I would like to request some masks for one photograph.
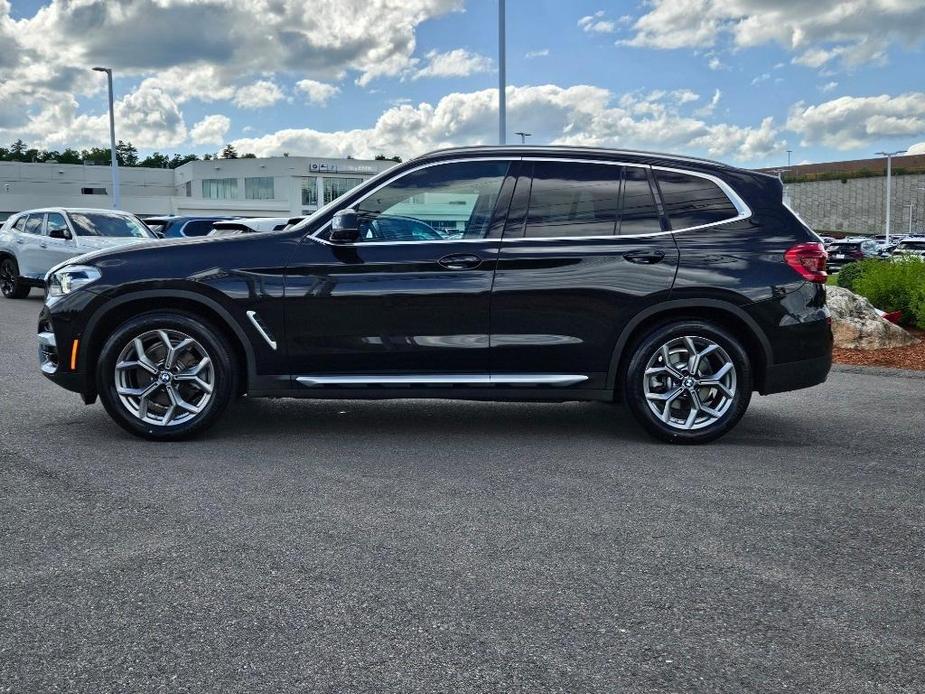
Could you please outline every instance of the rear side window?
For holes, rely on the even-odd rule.
[[[203,236],[207,235],[212,230],[213,222],[208,220],[189,221],[183,228],[183,235],[188,237]]]
[[[656,169],[655,173],[661,193],[665,211],[674,230],[716,223],[731,219],[738,215],[738,211],[718,185],[702,177]]]
[[[526,223],[526,237],[595,236],[607,236],[615,234],[619,211],[621,166],[575,163],[537,162],[535,166]]]
[[[44,214],[31,214],[26,222],[24,229],[25,233],[36,234],[41,234],[44,218]]]

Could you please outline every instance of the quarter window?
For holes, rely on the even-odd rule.
[[[12,227],[16,230],[22,232],[25,230],[25,225],[29,215],[23,215],[18,218]]]
[[[29,216],[24,229],[25,233],[41,235],[44,218],[44,214],[33,214]]]
[[[526,223],[526,237],[589,236],[607,236],[614,235],[619,211],[620,166],[574,163],[539,162],[534,165],[533,179]]]
[[[421,241],[485,237],[509,166],[508,161],[474,161],[443,164],[427,167],[403,176],[370,195],[355,205],[360,218],[360,240],[365,241]]]
[[[716,184],[705,178],[674,172],[656,170],[656,175],[666,213],[674,230],[721,222],[739,216],[736,207]]]
[[[222,178],[220,179],[204,179],[201,181],[202,189],[202,197],[209,199],[233,199],[237,198],[238,191],[237,178]]]

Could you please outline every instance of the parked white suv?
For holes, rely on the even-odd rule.
[[[26,298],[33,286],[42,286],[44,277],[48,270],[63,261],[93,251],[157,238],[140,219],[129,213],[115,210],[74,208],[46,208],[26,211],[9,217],[0,229],[0,290],[5,298]]]

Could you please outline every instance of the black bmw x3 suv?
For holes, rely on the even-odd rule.
[[[830,315],[825,305],[826,255],[818,237],[782,202],[782,184],[777,178],[704,160],[649,153],[565,147],[479,147],[439,151],[392,168],[347,193],[290,230],[225,238],[149,243],[87,255],[51,270],[46,279],[47,296],[38,331],[40,370],[62,387],[80,393],[88,405],[100,397],[109,414],[129,432],[159,441],[189,436],[211,425],[235,396],[326,398],[434,398],[565,401],[574,400],[622,401],[651,435],[671,442],[704,443],[729,431],[744,414],[753,392],[767,394],[811,386],[825,381],[831,365]]]

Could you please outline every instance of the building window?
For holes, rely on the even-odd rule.
[[[106,195],[107,191],[105,187],[81,187],[81,194],[86,195]]]
[[[333,177],[324,177],[324,203],[327,204],[344,194],[354,187],[362,183],[363,179],[359,178]]]
[[[192,181],[187,181],[185,184],[185,193],[186,197],[192,197]]]
[[[301,203],[303,207],[318,207],[318,200],[317,177],[307,177],[301,179]]]
[[[236,178],[224,178],[220,179],[202,179],[202,197],[208,199],[233,199],[237,198],[238,188]]]
[[[274,199],[274,177],[251,177],[244,179],[245,185],[245,198],[252,200],[269,200]]]

